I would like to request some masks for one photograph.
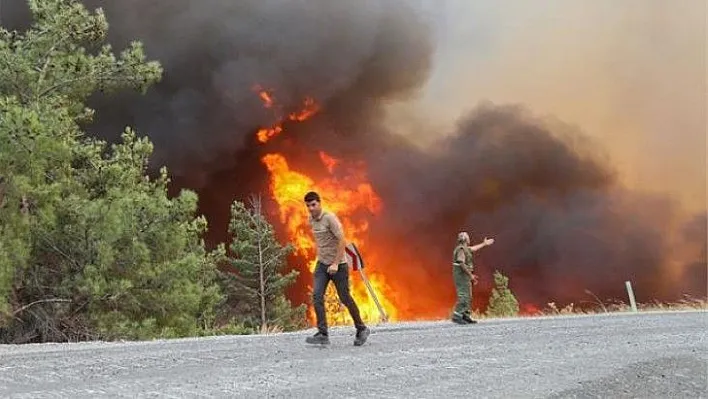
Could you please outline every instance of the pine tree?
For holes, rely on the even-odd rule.
[[[128,128],[115,145],[87,137],[80,126],[91,122],[94,111],[86,107],[87,98],[98,91],[133,90],[143,92],[161,77],[162,70],[158,62],[146,62],[140,42],[133,42],[117,56],[104,42],[109,24],[100,8],[91,13],[76,0],[29,0],[34,24],[24,33],[0,30],[0,201],[0,342],[30,342],[125,338],[144,338],[195,335],[208,327],[220,295],[216,279],[216,261],[223,255],[221,249],[209,254],[201,238],[207,222],[196,215],[197,195],[187,190],[170,199],[166,190],[169,180],[165,168],[153,179],[147,176],[147,164],[153,148],[151,143]]]
[[[495,288],[492,290],[488,308],[486,314],[491,317],[512,317],[518,315],[519,311],[519,305],[516,298],[508,286],[509,279],[498,271],[495,271],[494,276]]]
[[[293,249],[292,244],[282,245],[278,242],[272,226],[268,222],[262,212],[262,203],[259,196],[251,196],[249,208],[243,202],[235,201],[232,205],[229,232],[234,236],[230,246],[231,254],[229,259],[236,272],[225,275],[225,290],[232,307],[238,307],[244,322],[259,326],[262,332],[273,326],[289,329],[299,327],[304,320],[305,304],[294,308],[285,297],[284,289],[295,281],[299,273],[295,269],[285,275],[280,274],[286,264],[286,259]]]

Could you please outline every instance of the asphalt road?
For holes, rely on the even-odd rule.
[[[166,397],[170,398],[259,397],[312,398],[324,397],[433,398],[456,397],[499,398],[708,398],[708,341],[708,312],[648,314],[484,321],[476,325],[460,326],[445,322],[419,323],[374,326],[368,342],[362,347],[353,347],[353,328],[332,330],[331,345],[325,348],[308,346],[303,341],[308,332],[267,336],[243,336],[132,343],[97,343],[0,346],[0,398],[91,398]]]

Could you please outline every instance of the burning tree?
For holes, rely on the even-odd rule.
[[[293,248],[290,244],[282,245],[277,241],[273,228],[268,222],[263,214],[260,196],[251,196],[249,209],[243,202],[237,201],[232,204],[229,231],[234,237],[230,246],[232,253],[229,262],[236,270],[237,274],[230,273],[226,276],[225,290],[230,303],[235,304],[242,308],[240,313],[246,323],[255,325],[256,319],[262,331],[273,325],[290,328],[299,326],[304,319],[305,305],[293,308],[285,297],[284,288],[291,284],[297,277],[299,272],[294,270],[283,276],[280,271],[286,266],[286,258]]]

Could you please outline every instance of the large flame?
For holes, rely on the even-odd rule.
[[[316,262],[316,250],[308,219],[308,213],[303,202],[304,194],[309,191],[317,191],[321,195],[324,207],[337,215],[343,225],[347,241],[355,243],[366,260],[370,259],[367,255],[371,249],[369,245],[368,232],[370,220],[380,213],[383,205],[381,200],[367,179],[364,164],[356,163],[348,166],[343,177],[334,177],[339,168],[345,164],[320,150],[319,155],[320,164],[327,172],[328,177],[317,181],[302,172],[292,170],[283,154],[273,153],[263,156],[262,161],[266,166],[270,174],[270,189],[272,197],[278,205],[280,221],[286,229],[289,239],[296,248],[296,253],[309,264],[309,271],[313,273]],[[381,318],[378,307],[361,278],[353,277],[351,287],[352,295],[359,306],[362,317],[368,324]],[[376,265],[370,266],[367,261],[366,273],[371,287],[390,321],[397,320],[398,313],[396,307],[383,294],[390,291],[382,274],[376,273]],[[326,295],[329,324],[334,325],[349,322],[350,318],[346,309],[340,304],[333,285],[330,285]],[[313,99],[307,98],[302,110],[288,114],[288,119],[295,121],[304,121],[318,112],[319,108]],[[283,130],[281,121],[269,129],[260,129],[257,136],[260,142],[265,143]],[[273,94],[260,90],[259,95],[267,108],[273,107]],[[310,307],[309,313],[310,319],[314,319],[314,310]]]
[[[369,219],[379,213],[382,207],[381,201],[365,178],[363,171],[358,174],[349,175],[342,180],[332,177],[316,182],[305,174],[291,170],[284,156],[280,154],[267,154],[262,159],[271,174],[271,192],[279,208],[280,221],[285,226],[298,254],[309,262],[310,272],[314,271],[316,253],[313,238],[309,228],[308,213],[303,203],[304,194],[311,190],[319,192],[327,209],[337,214],[343,225],[347,240],[355,243],[365,258],[369,249],[367,232],[369,225]],[[380,319],[379,310],[361,280],[354,277],[352,287],[352,294],[358,305],[365,321],[369,322]],[[389,290],[382,275],[376,273],[375,269],[365,268],[368,278],[375,294],[390,320],[396,320],[397,314],[395,306],[382,295]],[[338,324],[347,319],[348,313],[339,305],[331,285],[328,294],[330,313],[334,310],[339,314],[329,314],[330,324]],[[319,152],[323,166],[331,168],[335,160],[323,152]]]

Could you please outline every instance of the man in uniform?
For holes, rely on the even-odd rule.
[[[493,239],[485,238],[483,242],[474,246],[470,246],[470,238],[468,232],[460,232],[457,238],[457,245],[454,250],[453,255],[453,277],[456,289],[457,301],[453,310],[452,321],[459,324],[472,324],[478,322],[472,318],[470,313],[472,285],[477,283],[477,277],[474,273],[473,253],[484,247],[488,246],[494,243]]]
[[[350,293],[349,284],[349,267],[345,259],[345,252],[346,242],[341,224],[337,217],[334,213],[322,209],[320,196],[315,192],[309,192],[304,196],[304,201],[310,214],[309,222],[314,235],[317,251],[317,262],[314,276],[313,299],[317,322],[317,333],[313,336],[306,339],[307,344],[329,344],[324,298],[325,292],[330,280],[334,282],[340,301],[347,307],[356,328],[356,333],[354,345],[360,346],[365,343],[370,332],[362,320],[358,307]]]

